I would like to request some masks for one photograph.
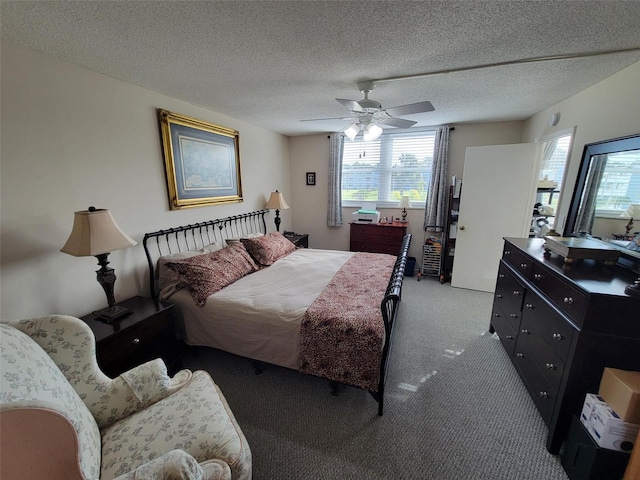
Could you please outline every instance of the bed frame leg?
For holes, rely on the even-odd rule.
[[[334,381],[330,381],[329,383],[330,391],[331,395],[336,396],[340,395],[339,394],[339,383]]]
[[[264,369],[261,363],[257,361],[253,360],[255,361],[252,361],[252,365],[254,369],[254,373],[257,375],[259,375],[263,373],[264,371]]]

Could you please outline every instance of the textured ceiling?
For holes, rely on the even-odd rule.
[[[427,126],[449,123],[522,120],[600,81],[640,59],[640,1],[365,1],[0,1],[1,34],[3,38],[66,61],[226,115],[288,135],[337,131],[349,123],[343,120],[300,122],[304,119],[346,116],[347,112],[334,98],[362,99],[356,85],[358,81],[477,66],[531,58],[635,48],[631,52],[468,70],[421,78],[379,82],[370,97],[389,107],[430,100],[437,111],[403,117]]]

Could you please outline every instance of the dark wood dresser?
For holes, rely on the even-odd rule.
[[[572,416],[580,414],[586,393],[597,393],[604,366],[629,370],[640,370],[640,299],[627,296],[623,289],[637,278],[619,267],[607,267],[593,260],[581,260],[569,267],[564,266],[564,258],[556,254],[543,252],[544,238],[505,238],[503,253],[499,268],[490,327],[491,332],[496,332],[549,429],[546,445],[549,452],[557,454],[569,430]]]
[[[384,224],[380,223],[376,224],[354,223],[350,223],[350,250],[376,253],[383,253],[395,255],[399,253],[402,241],[407,231],[408,223],[396,222],[392,224]]]

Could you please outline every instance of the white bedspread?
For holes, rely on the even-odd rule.
[[[174,294],[169,300],[176,304],[183,318],[186,333],[185,342],[191,345],[209,346],[239,355],[297,370],[300,350],[300,325],[305,312],[344,263],[353,256],[354,252],[314,249],[299,249],[270,266],[242,278],[233,284],[210,296],[203,307],[197,307],[186,288]]]

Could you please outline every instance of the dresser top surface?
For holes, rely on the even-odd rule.
[[[504,240],[524,253],[565,280],[576,285],[587,293],[629,297],[624,293],[624,289],[635,281],[636,277],[633,273],[614,266],[607,267],[600,261],[585,259],[577,261],[570,265],[564,264],[564,257],[554,252],[545,253],[545,240],[541,238],[504,238]]]

